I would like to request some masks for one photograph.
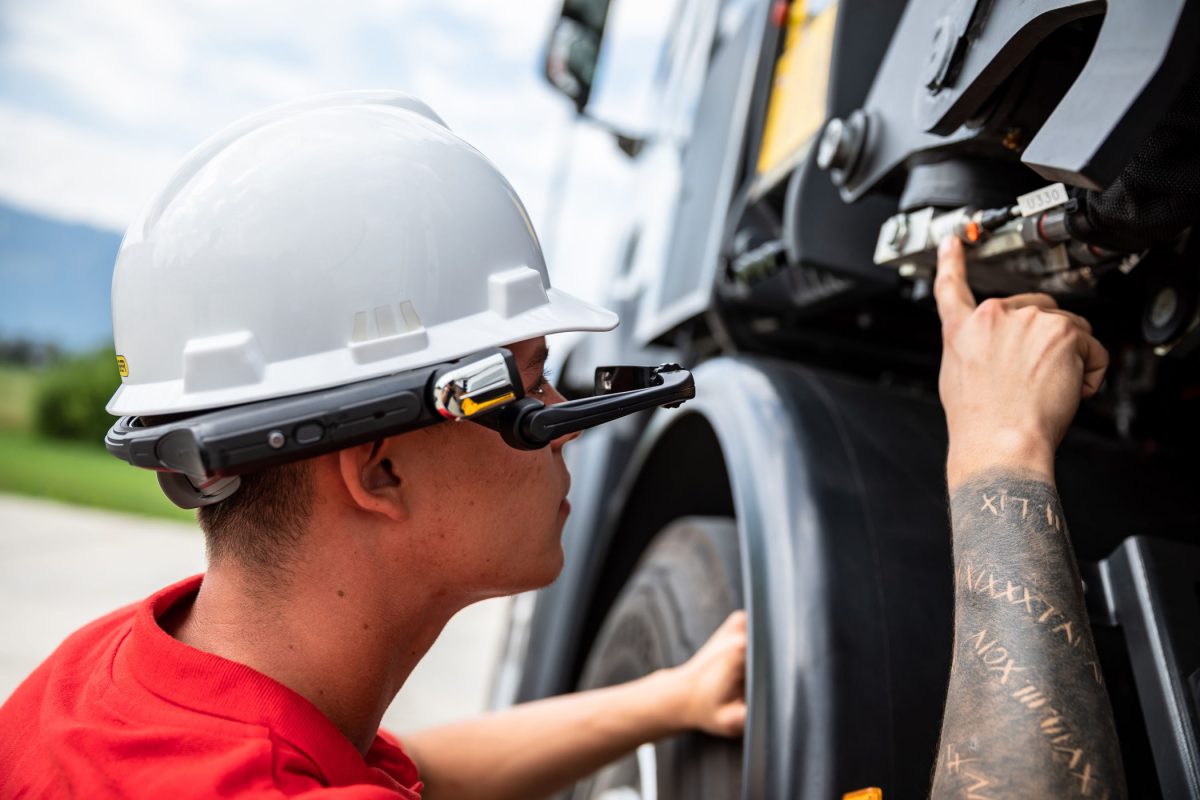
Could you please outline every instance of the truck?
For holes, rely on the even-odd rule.
[[[585,270],[623,320],[615,333],[578,338],[561,353],[557,382],[567,396],[590,392],[592,363],[679,362],[695,372],[696,400],[589,432],[565,451],[573,475],[564,572],[552,586],[516,601],[494,690],[495,703],[522,701],[626,680],[685,660],[733,608],[748,609],[747,722],[736,742],[691,734],[648,745],[574,787],[574,798],[834,798],[875,786],[888,798],[927,797],[951,659],[953,592],[945,477],[946,427],[936,395],[941,333],[930,295],[938,239],[955,234],[967,245],[970,282],[979,297],[1042,291],[1088,319],[1113,358],[1105,386],[1082,407],[1058,454],[1057,473],[1132,797],[1200,797],[1200,468],[1199,242],[1189,236],[1200,215],[1200,1],[1177,0],[565,0],[546,41],[545,78],[574,107],[570,133],[557,156],[554,221],[543,230],[554,270]]]

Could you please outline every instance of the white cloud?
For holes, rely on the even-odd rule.
[[[502,4],[479,3],[474,0],[365,0],[332,4],[312,0],[243,3],[232,0],[123,0],[105,5],[73,0],[28,0],[0,5],[5,34],[0,49],[0,198],[52,215],[122,229],[187,150],[224,125],[259,108],[307,95],[347,88],[398,88],[425,98],[461,134],[497,163],[527,202],[536,222],[542,216],[557,128],[566,117],[565,106],[543,87],[535,65],[558,0]]]
[[[0,187],[0,197],[14,204],[51,217],[85,222],[97,227],[121,231],[149,199],[155,188],[166,180],[183,153],[180,148],[138,146],[91,132],[54,117],[0,105]]]
[[[227,123],[263,107],[308,95],[349,88],[396,88],[427,100],[455,131],[495,162],[521,196],[544,241],[555,286],[600,301],[628,202],[614,178],[630,164],[604,133],[584,130],[569,139],[570,104],[547,87],[538,70],[544,42],[560,0],[490,3],[473,0],[364,0],[331,4],[309,0],[245,3],[234,0],[123,0],[102,6],[80,0],[28,0],[0,5],[0,22],[7,34],[0,42],[0,200],[46,215],[122,232],[191,148]],[[571,185],[569,196],[554,192]]]

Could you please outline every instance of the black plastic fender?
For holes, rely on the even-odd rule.
[[[936,403],[833,377],[781,361],[736,357],[707,361],[696,370],[697,398],[678,411],[655,412],[627,462],[618,431],[595,430],[580,440],[572,501],[577,511],[564,537],[567,567],[557,583],[538,597],[518,698],[524,700],[571,689],[592,631],[607,609],[605,587],[634,565],[640,544],[676,515],[734,513],[738,524],[751,637],[744,797],[828,797],[873,784],[900,798],[926,793],[951,655],[951,568],[943,475],[944,423]],[[702,440],[714,437],[720,451],[713,460]]]
[[[951,568],[943,470],[945,448],[944,421],[936,403],[778,362],[729,358],[707,362],[696,373],[698,395],[690,410],[704,415],[714,429],[727,465],[741,541],[751,640],[748,680],[749,703],[744,792],[745,797],[830,797],[873,784],[895,797],[923,797],[933,761],[951,649]]]

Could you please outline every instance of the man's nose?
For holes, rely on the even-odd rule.
[[[545,406],[552,406],[567,400],[557,389],[553,384],[547,383],[545,387],[544,402]],[[582,435],[582,431],[576,431],[553,439],[550,445],[553,450],[560,450],[566,443],[575,439]]]

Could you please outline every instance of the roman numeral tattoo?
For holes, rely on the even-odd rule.
[[[943,722],[940,755],[934,774],[932,798],[1044,797],[1118,799],[1126,797],[1119,746],[1085,608],[1081,584],[1059,498],[1053,485],[1000,469],[977,475],[957,490],[951,500],[955,579],[955,650]]]

